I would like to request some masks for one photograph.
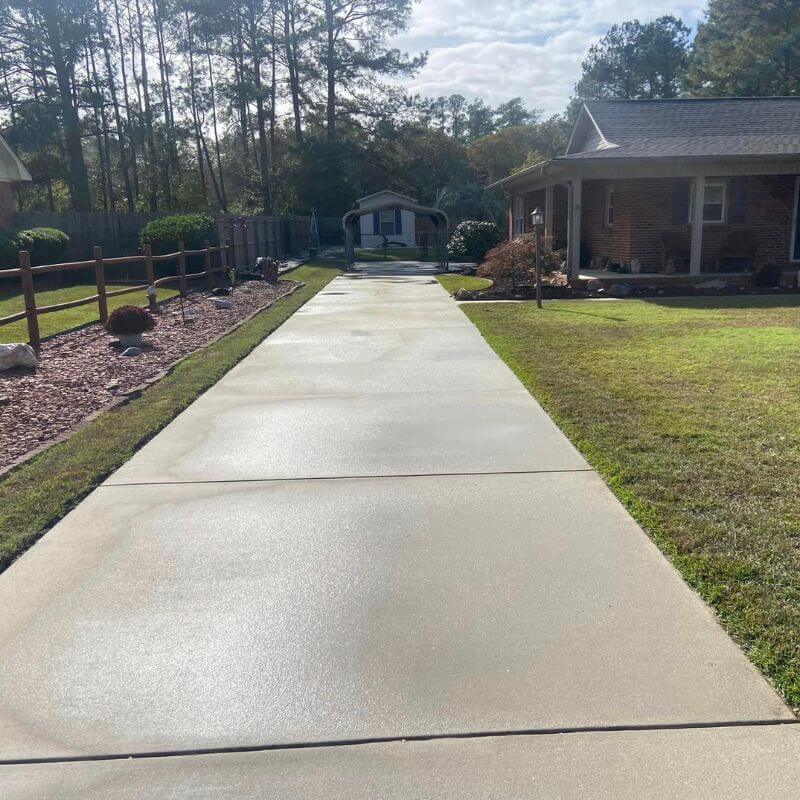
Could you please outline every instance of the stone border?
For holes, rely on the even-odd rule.
[[[35,457],[45,452],[54,446],[67,440],[78,431],[86,427],[101,415],[109,411],[126,405],[132,400],[140,398],[145,390],[173,372],[176,367],[184,361],[229,335],[257,316],[270,308],[277,302],[292,295],[307,284],[297,281],[295,286],[266,305],[258,309],[196,349],[172,363],[152,377],[121,394],[84,418],[75,426],[22,455],[4,467],[0,468],[0,481],[4,480],[9,474]],[[96,323],[88,323],[81,328]],[[61,334],[54,334],[51,338]]]

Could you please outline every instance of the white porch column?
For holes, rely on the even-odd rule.
[[[578,278],[580,267],[581,218],[582,179],[576,178],[571,182],[569,228],[568,254],[569,260],[569,275],[570,279]]]
[[[705,175],[696,176],[695,184],[693,212],[691,224],[690,275],[699,275],[701,271],[702,241],[703,229],[703,213],[705,186]]]
[[[553,185],[548,185],[545,189],[545,199],[544,220],[545,236],[549,237],[553,237]]]

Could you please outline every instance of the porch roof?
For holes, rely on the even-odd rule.
[[[800,97],[762,98],[586,101],[580,110],[565,154],[512,174],[491,186],[530,190],[550,183],[580,178],[671,176],[689,176],[699,174],[746,174],[800,171]]]

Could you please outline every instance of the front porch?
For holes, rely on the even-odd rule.
[[[596,279],[608,285],[623,282],[692,286],[713,280],[736,286],[750,282],[754,272],[767,269],[777,274],[799,268],[800,246],[796,223],[798,183],[797,175],[771,171],[779,168],[768,164],[705,164],[701,174],[687,175],[694,168],[665,165],[610,165],[585,162],[550,166],[538,176],[531,174],[512,199],[509,234],[513,236],[530,230],[530,212],[537,206],[545,211],[545,232],[556,249],[564,249],[571,284]]]

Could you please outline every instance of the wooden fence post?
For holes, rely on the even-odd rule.
[[[30,344],[37,352],[40,348],[41,342],[39,329],[33,278],[30,261],[30,256],[28,251],[19,251],[20,275],[24,298],[26,317]]]
[[[225,248],[225,263],[226,271],[230,271],[234,266],[234,261],[232,255],[232,249],[231,240],[226,237],[224,246]]]
[[[211,270],[212,269],[211,246],[210,242],[207,238],[204,242],[205,255],[204,256],[205,278],[205,284],[207,289],[210,290],[213,288],[213,282]]]
[[[95,264],[96,281],[98,300],[98,305],[100,322],[104,324],[108,321],[108,314],[106,292],[104,268],[102,249],[100,246],[94,246],[93,253]]]
[[[178,263],[179,285],[179,293],[184,299],[187,295],[186,268],[185,253],[184,242],[180,240],[179,244]]]
[[[152,249],[150,244],[146,244],[144,247],[145,262],[146,270],[146,278],[148,283],[148,287],[154,286],[155,282],[154,265],[152,254]],[[151,312],[157,310],[157,299],[156,292],[150,293],[148,290],[148,305]]]

